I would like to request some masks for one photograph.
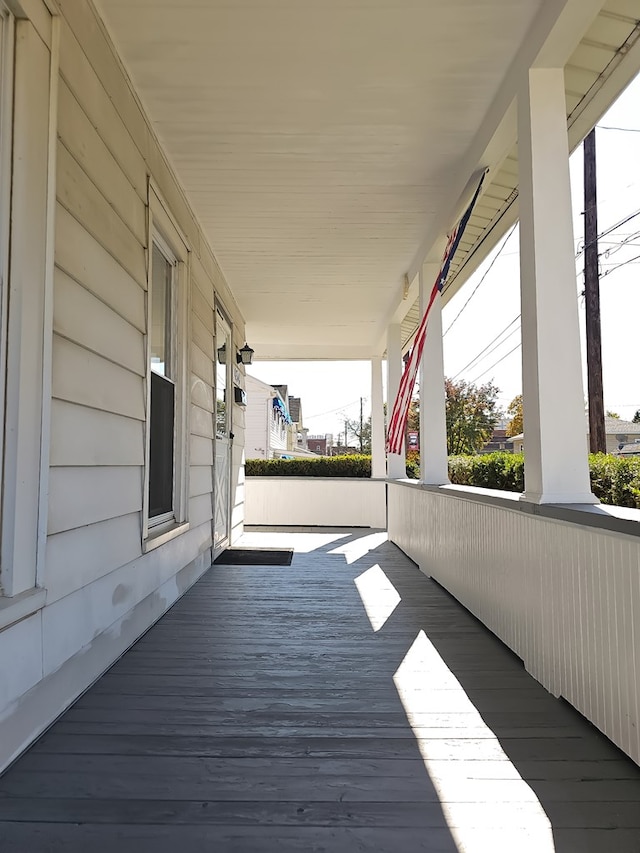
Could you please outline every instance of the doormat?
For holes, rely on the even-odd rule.
[[[262,565],[277,566],[290,566],[294,550],[263,549],[249,548],[229,548],[224,551],[214,560],[214,564],[225,565],[244,566]]]

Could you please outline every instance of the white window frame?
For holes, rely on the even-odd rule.
[[[0,185],[0,378],[0,413],[5,411],[5,392],[7,329],[7,313],[9,282],[9,244],[10,238],[12,159],[14,65],[15,47],[15,20],[5,3],[0,0],[0,18],[2,18],[2,34],[0,40]],[[4,455],[4,429],[0,428],[0,460]]]
[[[26,13],[17,5],[1,1],[0,12],[4,19],[0,105],[2,149],[0,196],[0,261],[3,277],[0,301],[1,400],[4,419],[2,425],[2,521],[0,541],[2,572],[0,579],[0,630],[42,608],[46,598],[44,564],[46,560],[51,389],[51,359],[56,192],[57,108],[60,20],[42,5],[37,21],[30,19],[40,4],[32,4]]]
[[[145,459],[143,489],[142,542],[144,551],[152,550],[188,530],[189,415],[189,362],[190,340],[189,332],[190,250],[186,239],[169,210],[154,182],[149,180],[149,208],[147,282],[146,388]],[[174,446],[173,511],[149,519],[150,414],[151,410],[151,334],[152,249],[154,242],[172,265],[170,339],[171,376],[175,389]]]

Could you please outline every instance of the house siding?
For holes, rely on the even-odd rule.
[[[4,655],[0,701],[0,769],[54,718],[206,569],[212,560],[213,474],[215,423],[214,359],[215,307],[221,306],[232,323],[235,344],[244,339],[244,322],[207,242],[190,209],[102,27],[89,3],[65,0],[58,4],[60,42],[57,109],[55,232],[51,373],[50,424],[42,423],[45,434],[50,428],[46,540],[39,582],[46,590],[46,607],[0,632],[1,648],[20,648],[20,655]],[[189,248],[187,342],[187,400],[188,530],[146,554],[143,545],[144,446],[147,402],[146,309],[148,230],[148,187],[151,179]],[[230,517],[232,539],[242,532],[243,515],[244,412],[234,405]],[[40,31],[49,35],[39,50],[49,63],[51,30],[44,7],[33,1]],[[32,722],[25,729],[25,702]],[[74,669],[76,656],[85,660]]]

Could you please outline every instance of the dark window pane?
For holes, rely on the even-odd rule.
[[[175,390],[173,383],[152,371],[151,378],[150,454],[149,459],[149,518],[173,511],[174,432]]]

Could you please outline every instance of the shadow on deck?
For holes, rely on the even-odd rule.
[[[439,586],[425,577],[382,533],[366,531],[247,532],[242,545],[296,548],[292,566],[215,566],[0,779],[0,849],[5,853],[51,851],[106,853],[268,851],[389,851],[395,853],[638,853],[640,849],[640,770],[563,701],[554,699],[527,674],[516,657]]]

